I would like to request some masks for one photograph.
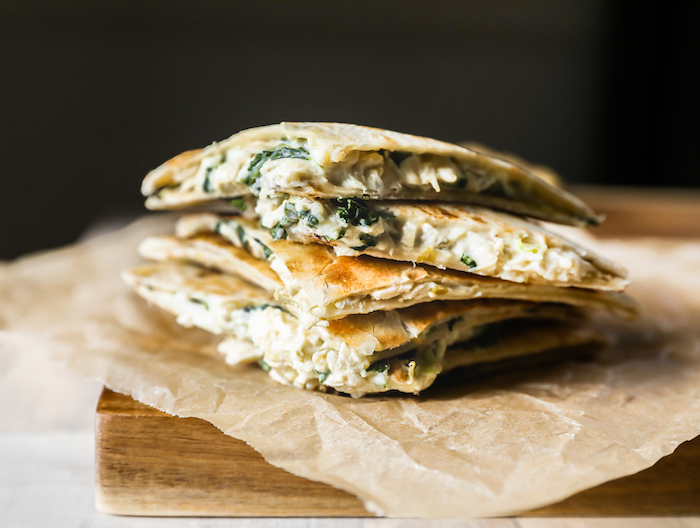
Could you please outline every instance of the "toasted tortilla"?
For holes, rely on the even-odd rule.
[[[256,207],[262,225],[270,229],[274,239],[282,238],[303,243],[316,242],[333,246],[337,254],[354,256],[365,254],[383,258],[421,263],[519,282],[622,291],[627,284],[626,271],[623,267],[531,222],[512,215],[479,206],[460,204],[403,202],[399,201],[369,202],[360,199],[320,201],[296,197],[287,197],[278,199],[260,199]]]
[[[361,197],[371,200],[430,200],[477,204],[548,221],[579,226],[597,225],[601,219],[580,200],[509,161],[464,147],[427,138],[355,125],[332,123],[283,123],[243,131],[204,149],[186,152],[168,161],[148,174],[142,185],[142,193],[148,197],[146,204],[151,209],[177,208],[218,199],[254,195],[291,194],[308,198],[323,199]]]
[[[262,288],[255,292],[253,287],[237,277],[181,263],[157,263],[142,266],[124,273],[125,280],[146,300],[176,315],[180,325],[200,327],[213,333],[251,342],[259,352],[257,358],[246,348],[244,355],[224,343],[221,349],[231,364],[259,358],[276,381],[302,388],[316,389],[327,387],[355,396],[392,389],[417,392],[432,383],[447,349],[452,344],[476,339],[494,323],[519,319],[578,320],[583,313],[567,305],[495,299],[482,299],[467,301],[439,301],[398,310],[350,316],[329,322],[322,321],[307,329],[281,304],[275,302]],[[388,367],[387,361],[407,354],[415,357],[401,373]]]
[[[563,320],[517,320],[510,323],[506,332],[497,327],[490,330],[490,335],[482,334],[479,338],[466,343],[457,343],[448,349],[442,361],[442,371],[447,372],[456,369],[484,363],[489,363],[522,356],[538,354],[544,351],[564,348],[570,349],[584,345],[590,345],[591,349],[600,348],[608,344],[608,340],[601,331],[588,324]],[[498,335],[494,336],[494,330],[498,330]]]
[[[392,216],[379,218],[371,225],[350,225],[330,209],[301,209],[305,206],[295,202],[296,222],[284,226],[286,240],[305,244],[318,243],[333,247],[336,254],[342,256],[370,255],[378,258],[419,263],[520,283],[604,290],[622,291],[628,282],[624,268],[560,236],[519,218],[475,206],[438,204],[410,205],[399,202],[377,202],[371,214]],[[220,228],[220,233],[235,244],[237,236],[226,223],[241,225],[243,230],[254,224],[233,216],[202,213],[185,216],[178,226],[180,236],[186,237],[199,232],[215,231]],[[260,222],[269,226],[279,219],[279,211],[273,211]],[[271,241],[275,237],[259,234],[254,237]],[[288,210],[286,202],[277,209]],[[340,229],[342,236],[338,237],[333,230]]]
[[[451,345],[440,359],[431,354],[431,350],[420,350],[408,357],[392,358],[385,362],[389,373],[389,385],[392,389],[404,392],[415,392],[416,387],[423,389],[432,385],[438,375],[471,366],[473,375],[475,366],[481,367],[478,372],[481,378],[487,372],[497,372],[511,366],[518,360],[517,368],[546,359],[550,361],[564,359],[573,354],[579,354],[584,351],[588,354],[599,350],[609,343],[606,338],[598,329],[581,321],[575,321],[544,319],[514,319],[490,324],[479,334],[469,340]]]
[[[168,236],[151,236],[143,240],[139,247],[139,253],[145,258],[156,261],[187,261],[196,263],[202,266],[237,275],[250,283],[263,289],[272,294],[284,288],[284,284],[276,272],[272,270],[265,258],[257,258],[241,246],[234,245],[219,235],[212,233],[204,233],[185,239]]]
[[[363,256],[357,257],[338,257],[330,247],[318,244],[299,244],[283,240],[273,241],[268,231],[251,220],[238,217],[226,217],[226,224],[221,223],[223,217],[212,214],[185,215],[177,224],[178,237],[168,236],[149,237],[139,247],[141,255],[150,260],[163,261],[184,260],[236,275],[269,291],[301,319],[312,323],[319,319],[337,319],[350,315],[398,309],[436,300],[463,300],[479,298],[497,298],[525,300],[535,302],[554,302],[588,308],[607,310],[626,318],[636,317],[637,307],[633,300],[622,293],[597,291],[578,288],[559,288],[554,286],[522,284],[450,270],[441,270],[435,267]]]

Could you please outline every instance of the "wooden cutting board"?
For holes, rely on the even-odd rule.
[[[96,501],[98,509],[106,513],[137,515],[262,516],[370,516],[356,497],[327,485],[302,479],[266,463],[259,454],[243,442],[227,436],[206,421],[192,418],[185,419],[173,417],[136,402],[130,398],[105,390],[98,404],[96,426]],[[557,504],[529,512],[533,516],[700,515],[700,442],[699,438],[682,446],[648,470],[589,489]],[[699,191],[592,187],[579,187],[574,191],[608,219],[594,232],[601,237],[661,236],[694,239],[700,238],[700,195]]]
[[[136,402],[130,398],[105,389],[98,403],[96,425],[96,506],[101,512],[129,515],[186,516],[370,516],[356,497],[327,485],[297,477],[266,463],[260,455],[245,443],[228,436],[207,422],[196,418],[177,418]],[[700,515],[700,437],[680,446],[675,452],[645,471],[586,490],[557,504],[529,512],[529,516],[541,516]]]

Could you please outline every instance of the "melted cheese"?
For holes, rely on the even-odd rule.
[[[474,207],[468,209],[468,215],[461,212],[459,206],[443,206],[443,209],[454,214],[436,218],[418,206],[396,205],[389,202],[376,203],[368,202],[369,206],[388,214],[369,225],[351,225],[337,214],[338,206],[329,200],[316,200],[287,195],[258,200],[256,210],[263,226],[271,229],[283,225],[289,240],[307,243],[317,241],[333,245],[337,255],[355,256],[365,252],[374,256],[429,264],[442,268],[450,268],[522,283],[549,284],[620,290],[627,282],[605,269],[600,269],[589,255],[561,238],[533,225],[502,214]],[[315,217],[316,223],[310,223],[302,218],[294,224],[284,224],[285,214],[290,205],[296,211],[307,211]]]
[[[294,316],[278,305],[256,301],[252,303],[242,298],[236,300],[215,293],[179,287],[168,287],[162,283],[143,280],[131,283],[142,297],[177,316],[177,322],[186,327],[198,327],[218,335],[231,336],[252,346],[239,346],[230,339],[225,339],[218,348],[230,365],[262,359],[270,369],[269,374],[280,383],[306,389],[329,387],[356,397],[369,393],[397,389],[406,392],[418,392],[431,384],[441,369],[440,362],[448,346],[455,342],[467,339],[477,334],[480,328],[468,324],[460,318],[432,325],[397,348],[381,350],[380,342],[369,334],[361,343],[350,348],[344,340],[331,332],[324,321],[307,328]],[[397,312],[387,312],[389,324],[398,322]],[[371,364],[387,359],[385,369],[373,369]],[[395,356],[412,352],[411,358],[399,360]]]
[[[281,193],[293,193],[311,188],[344,196],[358,196],[367,195],[373,197],[419,194],[425,190],[448,191],[452,188],[476,194],[486,191],[498,183],[504,196],[516,197],[519,188],[511,182],[498,179],[492,175],[476,172],[446,157],[428,154],[409,155],[397,164],[388,152],[368,152],[352,151],[342,161],[332,162],[310,147],[305,140],[257,140],[245,146],[221,150],[215,143],[206,149],[212,153],[203,157],[199,163],[182,171],[169,187],[163,190],[148,205],[158,208],[158,199],[165,197],[177,202],[176,194],[187,195],[189,201],[200,201],[214,197],[232,197],[255,193],[263,198],[275,197]],[[256,155],[273,149],[281,145],[308,150],[310,159],[286,158],[265,161],[260,170],[261,180],[258,188],[251,188],[245,181]]]

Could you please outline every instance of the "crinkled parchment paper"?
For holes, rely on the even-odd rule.
[[[39,350],[73,370],[171,414],[204,418],[231,436],[247,441],[271,463],[295,474],[334,485],[361,497],[371,511],[393,516],[437,517],[488,516],[513,513],[553,503],[582,489],[647,468],[684,441],[700,435],[700,244],[657,241],[622,243],[587,241],[606,255],[630,268],[633,281],[630,293],[642,303],[643,317],[635,323],[601,320],[616,343],[596,361],[567,363],[516,371],[462,384],[432,388],[420,397],[402,396],[367,397],[359,400],[278,386],[256,367],[230,368],[215,354],[216,339],[201,331],[180,329],[169,316],[147,306],[121,283],[119,271],[137,262],[136,245],[146,234],[170,232],[171,217],[147,218],[123,230],[74,247],[0,265],[0,351]]]

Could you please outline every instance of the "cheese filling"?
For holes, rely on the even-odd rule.
[[[536,228],[506,228],[484,220],[477,215],[463,215],[457,219],[435,218],[422,212],[420,208],[383,202],[378,204],[357,199],[313,200],[297,196],[283,195],[258,199],[256,210],[263,226],[270,229],[274,239],[286,239],[305,243],[317,241],[334,246],[336,254],[354,256],[367,252],[372,255],[427,264],[501,278],[509,281],[547,284],[592,286],[597,280],[606,281],[606,272],[599,269],[565,241]]]
[[[352,151],[340,162],[332,162],[324,158],[324,154],[313,150],[304,139],[257,140],[243,147],[233,147],[220,153],[215,143],[208,149],[216,151],[182,172],[175,181],[153,194],[157,197],[175,193],[195,193],[203,197],[233,198],[250,193],[265,198],[281,193],[311,188],[340,196],[367,196],[374,199],[386,196],[420,194],[426,191],[455,191],[516,200],[543,211],[548,209],[545,199],[537,195],[535,189],[525,189],[521,184],[465,165],[452,158],[437,155],[394,151]]]
[[[541,302],[559,302],[616,311],[627,318],[637,312],[632,302],[616,293],[599,292],[578,288],[560,288],[555,286],[516,284],[510,282],[482,281],[464,274],[445,274],[432,272],[428,275],[399,273],[394,281],[357,285],[349,290],[345,289],[342,294],[335,293],[335,280],[324,284],[321,290],[311,288],[306,290],[307,272],[297,269],[300,263],[294,260],[300,256],[290,257],[283,249],[277,254],[277,245],[272,242],[270,232],[253,221],[235,216],[202,213],[183,216],[177,224],[176,233],[184,246],[202,233],[217,233],[234,246],[245,249],[258,259],[267,262],[284,284],[284,288],[276,289],[274,298],[284,302],[308,327],[321,319],[335,319],[348,315],[395,309],[433,300],[455,300],[490,297],[530,300]],[[162,254],[152,252],[141,253],[147,258],[155,260],[167,260]],[[194,262],[206,266],[211,266],[211,260],[194,258]],[[218,269],[230,272],[230,266],[213,266]],[[173,253],[169,260],[183,258]],[[407,272],[412,270],[409,263],[404,268]],[[292,271],[287,267],[291,258]],[[534,249],[523,245],[526,251]],[[317,267],[315,273],[323,273]]]
[[[371,335],[351,347],[334,333],[326,321],[307,328],[295,317],[278,304],[254,302],[239,299],[233,302],[228,298],[201,292],[196,295],[185,289],[166,290],[146,283],[134,286],[138,293],[151,302],[177,315],[177,322],[186,327],[198,327],[218,335],[232,336],[253,345],[254,349],[224,340],[219,348],[229,364],[236,364],[258,360],[275,380],[284,384],[307,389],[330,387],[353,396],[395,389],[416,393],[430,385],[441,370],[440,362],[448,347],[454,343],[468,340],[480,334],[488,325],[480,324],[475,326],[463,317],[457,317],[432,325],[396,348],[382,350],[378,339]],[[396,312],[386,312],[384,324],[397,324],[399,316]]]
[[[482,331],[484,325],[475,328],[459,317],[431,327],[402,346],[387,350],[376,350],[380,345],[376,338],[369,337],[359,346],[348,347],[347,343],[333,335],[329,327],[319,324],[306,329],[296,317],[275,307],[269,306],[263,309],[244,312],[235,317],[237,324],[228,326],[224,330],[239,339],[249,340],[259,351],[264,351],[259,359],[275,380],[284,384],[307,389],[330,387],[353,396],[360,396],[367,393],[398,389],[407,392],[417,392],[430,385],[441,370],[440,361],[451,344],[470,339]],[[221,350],[226,356],[227,362],[234,364],[246,359],[233,352],[233,347],[222,346]],[[238,325],[239,320],[245,320],[245,327]],[[396,315],[387,312],[388,318]]]

